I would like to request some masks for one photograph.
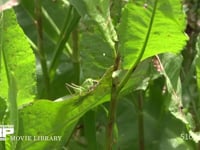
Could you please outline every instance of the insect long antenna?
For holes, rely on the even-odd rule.
[[[74,90],[75,92],[76,93],[82,94],[81,93],[86,89],[81,86],[79,86],[73,83],[70,84],[66,83],[67,90],[68,89],[70,89],[70,88]],[[72,92],[69,93],[71,94]],[[70,91],[72,90],[68,90]]]
[[[67,83],[66,84],[67,91],[70,93],[71,96],[73,93],[69,87],[71,87],[71,85]]]

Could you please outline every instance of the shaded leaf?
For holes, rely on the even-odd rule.
[[[171,97],[169,108],[169,110],[174,116],[175,117],[180,120],[184,123],[188,131],[188,137],[190,133],[190,135],[194,140],[197,144],[198,141],[200,141],[199,133],[193,132],[191,126],[191,120],[188,120],[188,119],[182,110],[183,109],[182,100],[182,90],[181,86],[180,77],[179,76],[181,67],[182,57],[178,56],[171,55],[167,54],[164,54],[161,58],[162,61],[161,66],[163,70],[162,72],[166,80],[166,84],[168,92],[170,93]],[[169,61],[170,60],[172,61]]]
[[[182,61],[182,57],[177,55],[178,56],[171,54],[164,54],[159,57],[160,56],[156,56],[156,58],[157,58],[161,68],[161,75],[162,73],[166,80],[166,87],[171,96],[171,98],[169,108],[170,112],[176,117],[181,120],[185,123],[187,124],[188,123],[185,118],[184,114],[182,112],[182,95],[181,91],[182,91],[181,87],[180,76],[179,78]]]
[[[145,143],[145,149],[152,150],[165,150],[174,149],[183,150],[185,149],[190,150],[194,149],[193,145],[190,142],[192,141],[186,141],[180,137],[181,133],[187,133],[185,125],[180,121],[174,118],[172,114],[168,112],[163,113],[156,110],[162,110],[164,106],[162,102],[166,100],[164,97],[159,97],[159,99],[144,99],[143,112],[144,119]],[[138,136],[138,128],[139,130],[138,121],[138,109],[136,105],[134,105],[133,101],[137,102],[137,95],[131,94],[124,97],[119,101],[117,117],[117,121],[119,132],[119,141],[118,145],[119,145],[118,149],[126,150],[139,149],[138,144],[139,141]],[[159,101],[163,101],[156,105],[151,105],[154,100],[154,104]]]
[[[116,32],[112,23],[112,20],[110,16],[110,10],[109,12],[110,2],[107,0],[80,0],[70,0],[70,3],[76,8],[79,13],[83,18],[91,20],[97,23],[98,26],[102,34],[105,38],[106,40],[112,48],[114,51],[114,41],[117,41],[117,37]]]
[[[97,78],[97,79],[105,72],[107,68],[113,64],[113,61],[114,59],[112,55],[112,50],[110,47],[103,39],[100,35],[96,33],[97,34],[87,33],[83,33],[82,36],[80,43],[80,48],[82,60],[82,66],[83,74],[84,78]]]
[[[150,58],[145,60],[139,64],[134,72],[131,76],[129,80],[126,85],[125,85],[120,93],[123,95],[125,94],[129,94],[133,92],[134,91],[139,90],[143,90],[145,91],[149,85],[149,83],[150,81],[155,79],[161,76],[162,76],[153,66],[152,58]]]

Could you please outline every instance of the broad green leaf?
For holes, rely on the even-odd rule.
[[[0,108],[0,124],[3,124],[3,120],[5,116],[6,112],[7,106],[5,99],[4,99],[0,97],[0,105],[1,103]]]
[[[56,101],[42,100],[37,101],[20,109],[20,126],[24,128],[20,128],[20,135],[41,136],[54,136],[59,135],[64,136],[65,134],[63,130],[72,130],[71,125],[73,124],[88,111],[93,108],[109,100],[110,98],[109,92],[111,87],[111,80],[112,68],[110,68],[105,74],[102,78],[97,86],[93,91],[87,92],[81,96],[79,95],[73,96],[70,98],[63,98]],[[41,149],[56,148],[56,145],[61,141],[55,142],[48,141],[46,142],[26,141],[22,141],[18,148],[21,150],[28,150]],[[63,139],[62,143],[68,139]]]
[[[161,70],[161,75],[162,73],[165,78],[166,82],[166,87],[168,92],[170,93],[171,97],[169,108],[170,112],[177,118],[181,120],[185,123],[187,124],[188,123],[185,118],[184,114],[182,112],[181,107],[183,106],[182,103],[182,95],[181,90],[182,92],[180,78],[179,76],[181,67],[182,57],[178,55],[177,56],[172,54],[164,54],[160,56],[156,56],[156,58],[160,66]]]
[[[162,71],[161,71],[164,76],[166,80],[166,85],[167,89],[171,96],[171,98],[169,106],[169,110],[174,116],[175,117],[180,120],[184,123],[188,131],[188,136],[190,135],[197,144],[199,140],[200,141],[199,133],[193,132],[191,127],[192,125],[191,120],[188,120],[187,114],[184,113],[182,109],[183,106],[182,101],[182,91],[180,78],[179,76],[181,67],[182,57],[178,56],[171,55],[167,54],[165,54],[161,56],[161,59],[162,63],[160,64],[163,69]]]
[[[180,121],[174,118],[175,117],[168,112],[164,113],[160,111],[165,107],[165,97],[161,97],[157,96],[157,99],[155,99],[156,95],[154,95],[155,97],[151,99],[147,98],[148,99],[144,98],[143,112],[144,120],[145,149],[150,150],[167,150],[171,149],[186,150],[193,150],[192,142],[184,140],[181,136],[182,133],[186,134],[187,132],[184,124]],[[138,134],[138,110],[137,105],[134,105],[134,103],[137,103],[137,96],[131,94],[120,98],[123,99],[119,101],[117,116],[117,121],[119,132],[119,139],[118,148],[113,150],[119,150],[117,149],[126,150],[139,149],[138,146],[139,141]],[[104,145],[104,134],[103,137],[100,137],[102,148]],[[159,87],[157,92],[161,92],[163,90]],[[153,85],[153,89],[154,87],[156,85]],[[157,105],[152,105],[157,103]],[[159,86],[159,84],[155,83]],[[158,94],[159,93],[153,93]]]
[[[112,55],[112,50],[110,47],[99,34],[95,32],[95,34],[89,33],[83,33],[82,36],[80,43],[80,48],[82,60],[82,66],[83,74],[84,78],[97,78],[97,79],[104,73],[107,68],[113,64],[114,57]]]
[[[8,88],[9,78],[9,74],[14,73],[14,77],[16,80],[16,84],[18,92],[17,99],[17,103],[19,106],[23,104],[27,103],[33,100],[35,92],[35,78],[34,74],[35,70],[35,62],[34,55],[32,51],[22,30],[17,23],[16,18],[16,17],[13,10],[8,10],[4,12],[3,13],[2,25],[1,36],[1,51],[2,55],[4,52],[4,56],[3,58],[1,54],[1,69],[0,77],[1,79],[0,88],[4,90],[1,90],[0,93],[1,97],[7,99],[8,93]]]
[[[123,58],[123,64],[124,68],[129,69],[135,63],[138,58],[141,53],[142,55],[142,60],[148,57],[161,53],[168,52],[179,53],[182,49],[186,42],[188,38],[184,33],[185,25],[185,16],[181,8],[181,4],[180,0],[157,0],[149,1],[143,0],[138,0],[129,3],[124,7],[121,18],[121,22],[118,29],[119,41],[119,49]],[[144,54],[140,52],[144,51]]]
[[[182,101],[182,91],[180,79],[180,72],[182,61],[182,56],[168,53],[157,56],[156,57],[159,65],[155,66],[160,68],[160,76],[163,76],[165,79],[166,85],[158,88],[161,90],[161,95],[159,95],[160,92],[156,91],[153,95],[154,99],[151,103],[151,109],[154,111],[158,111],[158,108],[157,108],[160,103],[164,103],[165,107],[161,108],[164,109],[168,109],[171,114],[176,118],[179,120],[181,120],[183,125],[184,125],[186,130],[184,130],[189,137],[189,135],[194,139],[195,143],[199,141],[199,138],[198,133],[192,131],[191,129],[192,124],[191,120],[188,120],[188,115],[183,112],[181,107],[183,106]],[[166,89],[169,93],[169,97],[165,100],[161,100],[165,92]],[[155,84],[152,88],[156,88]],[[158,85],[163,85],[160,83],[158,83]],[[176,141],[176,139],[175,139],[170,142],[175,141]],[[158,112],[154,114],[159,114],[159,112]],[[167,110],[163,110],[161,111],[165,111]],[[159,101],[155,101],[155,100],[157,100]]]
[[[98,26],[102,34],[105,38],[106,40],[112,48],[114,51],[114,41],[117,41],[117,37],[116,32],[112,23],[112,20],[110,16],[110,10],[109,12],[110,2],[107,0],[70,0],[70,3],[76,8],[79,13],[83,18],[84,19],[91,20],[97,23]]]
[[[55,1],[44,0],[42,3],[42,13],[43,37],[44,35],[43,42],[43,48],[45,52],[47,62],[50,62],[49,68],[51,83],[49,90],[50,91],[49,98],[54,99],[64,95],[68,92],[65,87],[65,83],[72,83],[76,80],[74,79],[77,74],[73,69],[72,54],[72,50],[69,45],[66,41],[68,40],[71,32],[76,26],[77,22],[77,17],[79,20],[79,16],[77,16],[76,10],[65,1]],[[37,50],[37,41],[36,30],[34,22],[35,17],[34,8],[34,1],[22,0],[20,5],[16,9],[18,19],[20,24],[29,38],[33,47]],[[38,89],[38,96],[42,95],[44,78],[42,73],[39,59],[37,59],[37,68],[36,73],[37,71]],[[55,72],[55,77],[54,75]]]

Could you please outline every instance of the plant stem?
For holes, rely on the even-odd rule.
[[[90,109],[83,117],[84,129],[84,133],[88,143],[88,145],[87,149],[90,150],[95,150],[97,149],[96,132],[96,115],[95,111],[91,110]],[[72,59],[74,67],[75,76],[74,77],[77,85],[80,85],[81,71],[80,56],[80,52],[78,44],[79,44],[79,37],[77,28],[75,28],[72,33],[72,45],[73,49],[72,54]]]
[[[37,31],[37,49],[38,55],[42,70],[44,82],[44,92],[41,94],[42,98],[48,98],[49,94],[50,85],[49,78],[47,63],[46,57],[45,54],[43,47],[43,34],[42,17],[42,11],[41,6],[42,8],[41,4],[42,5],[40,0],[35,0],[35,20]]]
[[[72,33],[72,49],[73,47],[72,55],[72,59],[74,67],[75,77],[75,84],[80,85],[81,71],[80,57],[80,53],[78,44],[79,42],[79,37],[77,28],[76,27]]]
[[[64,26],[61,32],[61,34],[55,49],[54,51],[53,58],[50,64],[49,70],[49,74],[50,74],[52,79],[54,78],[55,70],[57,63],[57,61],[59,57],[62,52],[63,48],[64,48],[66,43],[69,38],[70,34],[76,26],[77,25],[80,18],[80,17],[76,10],[70,5],[69,8],[67,16],[65,20]]]
[[[108,122],[106,130],[106,145],[105,149],[108,150],[112,150],[113,140],[113,132],[114,126],[116,119],[117,104],[118,98],[117,87],[118,81],[118,77],[113,77],[112,80],[111,98],[111,99],[109,111]],[[120,61],[120,57],[118,53],[115,61],[114,68],[113,72],[114,71],[117,71],[119,69]]]
[[[67,32],[69,27],[69,23],[72,10],[72,6],[70,5],[67,12],[66,18],[65,18],[63,27],[60,33],[60,36],[58,42],[57,40],[57,44],[54,50],[53,58],[50,64],[49,71],[51,75],[52,73],[52,72],[55,66],[56,62],[56,61],[64,46],[66,42],[69,37],[69,33]]]
[[[9,92],[8,93],[8,104],[10,119],[10,123],[15,126],[14,127],[15,134],[17,137],[19,130],[19,117],[18,112],[17,97],[17,93],[18,93],[16,80],[14,75],[15,74],[11,72],[9,73],[10,75]],[[11,149],[16,149],[17,141],[13,141],[11,145]]]
[[[91,110],[89,111],[83,116],[84,130],[84,134],[87,140],[87,144],[88,144],[87,150],[96,150],[97,148],[96,132],[96,115],[95,111]]]
[[[153,24],[154,18],[156,11],[158,0],[156,0],[155,3],[153,10],[146,37],[145,38],[143,46],[139,55],[137,58],[137,59],[129,70],[123,78],[121,82],[118,85],[118,77],[116,77],[112,78],[112,82],[111,97],[110,107],[109,109],[108,124],[106,130],[106,150],[112,150],[113,140],[113,132],[114,124],[116,119],[117,103],[118,97],[121,90],[128,81],[129,79],[136,67],[138,65],[142,58],[146,49],[146,48],[149,38]],[[117,44],[114,46],[116,47],[115,49],[117,53],[117,55],[114,66],[114,70],[112,71],[116,71],[119,70],[120,57],[119,56]]]
[[[143,114],[143,95],[142,91],[139,91],[138,102],[138,111],[139,109],[138,114],[138,125],[139,139],[139,150],[144,150],[144,144],[145,146],[144,141],[144,129]]]
[[[1,11],[0,16],[0,35],[1,33],[0,40],[0,75],[1,73],[2,59],[3,43],[3,14]]]
[[[7,103],[8,101],[9,118],[10,124],[14,125],[15,134],[16,136],[18,135],[19,127],[19,119],[18,114],[17,97],[17,93],[18,93],[16,81],[14,74],[9,68],[8,64],[8,60],[6,54],[6,53],[3,49],[3,56],[5,68],[8,82],[8,99]],[[16,142],[12,142],[11,147],[13,149],[17,148],[16,147],[17,142],[16,144]]]

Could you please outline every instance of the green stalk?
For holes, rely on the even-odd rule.
[[[51,74],[51,78],[52,80],[55,74],[55,70],[57,63],[57,61],[64,48],[66,43],[69,38],[70,34],[76,26],[80,18],[79,14],[78,14],[74,8],[70,5],[69,10],[67,16],[65,20],[64,26],[61,32],[61,34],[55,49],[54,51],[53,58],[50,64],[49,71],[50,76]]]
[[[96,150],[97,148],[96,131],[96,115],[95,111],[91,110],[87,112],[83,117],[84,130],[84,134],[87,140],[88,144],[87,150]],[[72,59],[74,67],[75,76],[75,80],[77,85],[80,85],[81,72],[80,55],[80,51],[78,46],[79,42],[79,37],[77,27],[72,33],[72,46],[73,50],[72,53]]]
[[[16,80],[15,82],[14,74],[11,72],[10,71],[8,65],[8,60],[6,55],[3,49],[3,54],[5,67],[8,83],[9,88],[8,91],[8,102],[9,118],[10,122],[9,123],[14,126],[14,130],[16,137],[18,134],[19,120],[18,115],[17,98],[17,91],[18,93],[17,89]],[[16,141],[11,144],[11,146],[14,150],[15,149],[17,142],[18,141]]]
[[[37,47],[38,47],[36,51],[37,51],[41,66],[43,75],[44,83],[44,92],[42,93],[42,97],[44,98],[48,98],[49,94],[50,85],[49,78],[47,63],[47,62],[44,49],[43,48],[43,34],[42,17],[42,10],[41,6],[42,8],[41,0],[35,0],[35,17],[37,32]]]
[[[118,98],[117,87],[118,81],[118,77],[114,77],[113,76],[112,81],[111,98],[109,111],[108,118],[108,122],[106,130],[106,145],[105,149],[108,150],[112,150],[113,142],[114,139],[113,138],[114,127],[116,119],[117,104]],[[120,58],[119,53],[116,58],[113,71],[117,71],[119,69],[120,65]]]
[[[116,118],[117,104],[119,94],[121,90],[125,85],[128,81],[136,67],[139,63],[141,60],[146,49],[146,48],[149,38],[153,24],[154,19],[156,11],[158,0],[156,0],[155,3],[152,14],[147,33],[143,46],[139,55],[137,58],[137,59],[129,70],[123,78],[121,82],[118,85],[118,78],[116,77],[114,77],[112,81],[111,98],[110,106],[109,110],[108,123],[106,130],[106,145],[105,149],[108,150],[112,150],[113,142],[113,130]],[[114,67],[114,71],[116,71],[119,69],[119,65],[120,59],[119,54],[118,54],[115,61]],[[118,51],[118,47],[116,42],[115,49],[117,53]]]
[[[139,91],[138,106],[138,111],[139,109],[138,114],[138,130],[139,134],[138,132],[139,138],[139,150],[144,150],[144,144],[145,146],[144,139],[144,129],[143,114],[143,95],[142,91]]]
[[[58,36],[59,38],[60,32],[60,31],[58,27],[56,25],[54,21],[49,15],[47,11],[42,7],[42,12],[44,19],[44,20],[48,21],[48,22],[47,26],[51,26],[54,31],[52,31],[56,33],[56,37]],[[20,4],[29,16],[34,23],[35,18],[34,20],[34,14],[33,14],[25,8],[27,7],[23,5],[25,4],[24,3],[20,3]],[[66,54],[70,56],[71,56],[72,52],[70,45],[67,42],[65,46],[66,52]],[[42,31],[45,32],[48,36],[51,41],[55,44],[58,42],[56,40],[55,42],[55,37],[53,37],[49,36],[48,32],[46,30]],[[32,45],[34,45],[34,43],[30,40],[29,41],[31,45],[31,46],[36,47]],[[38,48],[34,48],[35,50]],[[45,28],[44,26],[43,28]]]
[[[9,92],[8,95],[8,106],[11,124],[12,125],[14,125],[14,133],[16,137],[18,135],[19,127],[19,119],[18,114],[17,97],[17,91],[18,93],[16,81],[13,73],[11,72],[9,73],[10,75]],[[16,148],[17,142],[18,141],[10,141],[12,142],[11,147],[14,150]]]
[[[77,28],[76,27],[72,33],[72,50],[73,48],[72,53],[72,59],[74,67],[74,68],[76,74],[75,75],[75,80],[77,85],[80,85],[81,67],[80,62],[80,53],[78,43],[79,45],[79,37]]]
[[[88,143],[87,143],[88,145],[87,150],[96,150],[97,148],[96,132],[96,115],[95,111],[91,110],[89,111],[83,116],[84,128],[84,134],[86,138]]]
[[[56,69],[58,59],[61,54],[63,50],[66,45],[66,43],[69,38],[71,33],[72,33],[72,50],[68,44],[67,43],[67,47],[69,50],[69,56],[70,56],[74,66],[74,71],[76,74],[75,81],[74,83],[78,85],[80,85],[81,66],[80,63],[80,54],[78,44],[79,39],[78,38],[78,32],[76,28],[80,18],[80,16],[74,8],[73,8],[71,4],[68,9],[67,15],[65,19],[64,25],[62,31],[60,32],[60,36],[55,49],[54,50],[53,58],[50,64],[49,71],[50,76],[51,74],[51,79],[53,79],[55,74],[55,67]],[[67,147],[76,129],[76,126],[75,126],[72,133],[71,134],[67,140],[65,144],[65,147]]]
[[[69,37],[69,33],[67,33],[69,24],[68,24],[70,20],[71,10],[72,12],[72,6],[70,5],[68,9],[66,19],[65,17],[64,25],[60,33],[60,36],[55,49],[54,50],[53,58],[50,64],[50,66],[49,71],[51,75],[51,71],[52,72],[54,67],[56,63],[56,60],[62,50],[62,46],[63,48],[65,43],[66,42],[68,37]]]

